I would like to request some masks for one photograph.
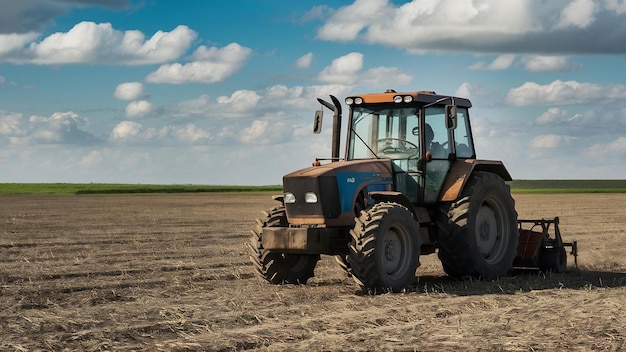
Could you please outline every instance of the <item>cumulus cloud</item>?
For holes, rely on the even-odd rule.
[[[619,156],[626,156],[626,137],[618,137],[618,138],[608,143],[604,144],[595,144],[589,147],[584,153],[591,156],[608,155],[612,158]]]
[[[22,145],[53,144],[70,144],[85,145],[92,144],[97,142],[97,138],[85,130],[88,121],[72,111],[68,112],[57,112],[48,117],[35,115],[27,117],[20,114],[10,114],[0,115],[0,136],[11,144]]]
[[[460,51],[490,53],[524,53],[549,54],[584,53],[626,53],[626,42],[622,40],[626,34],[626,27],[621,24],[626,20],[623,0],[610,0],[599,2],[593,0],[515,1],[485,0],[434,0],[428,1],[414,0],[398,5],[389,0],[356,0],[351,4],[336,9],[318,30],[317,35],[320,39],[340,42],[359,41],[402,48],[413,52],[436,51]]]
[[[569,119],[567,111],[557,108],[550,108],[545,112],[540,115],[535,121],[537,124],[542,125],[557,124],[568,120]]]
[[[149,143],[153,143],[157,142],[161,144],[166,143],[172,143],[176,142],[189,145],[202,144],[208,144],[211,140],[211,134],[205,130],[192,123],[182,127],[168,125],[159,128],[151,127],[146,127],[142,124],[131,121],[122,121],[114,127],[109,137],[112,142],[122,142],[131,145],[143,145]]]
[[[143,126],[138,123],[130,121],[122,121],[115,126],[110,134],[110,138],[114,140],[131,140],[136,137],[141,133]]]
[[[524,67],[527,71],[534,72],[561,71],[567,71],[576,69],[580,67],[579,65],[575,65],[570,62],[568,56],[547,56],[533,55],[529,55],[522,58],[522,63]]]
[[[234,91],[230,96],[222,96],[215,98],[205,95],[179,103],[173,114],[178,117],[201,116],[208,118],[242,118],[258,116],[260,112],[272,111],[275,113],[283,108],[288,109],[292,115],[294,110],[303,110],[308,111],[315,102],[317,97],[326,97],[330,94],[341,96],[348,94],[352,87],[347,85],[335,84],[328,85],[300,86],[289,87],[282,85],[271,86],[264,90],[257,92],[245,90]]]
[[[293,132],[291,130],[285,123],[281,122],[270,123],[268,120],[254,120],[251,125],[243,130],[239,139],[246,144],[275,144],[285,142]]]
[[[330,66],[323,69],[319,76],[320,81],[324,82],[339,83],[351,84],[355,82],[357,77],[357,73],[363,68],[363,54],[355,52],[353,52],[333,60]]]
[[[138,101],[133,101],[129,103],[125,109],[125,113],[127,117],[132,118],[138,118],[145,117],[149,115],[154,111],[154,107],[150,102],[143,100],[136,100]]]
[[[555,105],[598,104],[602,104],[613,101],[626,99],[626,86],[622,85],[603,85],[591,83],[582,83],[575,81],[564,81],[556,80],[549,84],[543,85],[533,82],[526,82],[521,86],[516,88],[510,89],[505,99],[508,104],[519,106],[540,105],[550,104]]]
[[[132,101],[133,100],[140,100],[148,98],[149,94],[143,84],[139,82],[127,82],[118,85],[115,90],[113,94],[115,98],[122,100]]]
[[[570,27],[586,28],[595,21],[595,14],[598,10],[598,6],[594,0],[574,0],[565,5],[562,10],[560,15],[560,19],[556,26],[558,28]]]
[[[239,90],[234,92],[229,96],[221,96],[213,100],[207,95],[203,95],[195,99],[187,100],[179,103],[176,115],[182,116],[205,115],[210,115],[221,118],[226,117],[237,117],[248,116],[248,113],[258,109],[258,103],[262,98],[257,92],[246,90]]]
[[[382,82],[387,82],[389,77],[394,77],[394,83],[400,85],[411,83],[412,76],[401,72],[398,68],[392,67],[379,67],[363,70],[363,54],[357,52],[353,52],[333,60],[330,66],[325,67],[318,76],[319,80],[326,83],[333,83],[349,85],[358,83],[366,85],[378,85]]]
[[[461,97],[471,99],[473,94],[472,94],[474,89],[473,88],[469,83],[465,82],[463,82],[456,91],[454,95],[458,97]]]
[[[474,70],[504,70],[510,68],[514,62],[516,56],[511,54],[507,54],[505,55],[501,55],[497,57],[490,63],[483,61],[478,62],[468,67],[469,69]]]
[[[6,62],[22,64],[27,63],[43,65],[76,64],[110,64],[133,65],[156,64],[177,59],[188,50],[192,42],[197,36],[196,32],[183,25],[178,26],[170,32],[158,31],[147,39],[142,32],[135,30],[120,31],[114,29],[110,23],[80,22],[67,32],[60,32],[50,35],[39,42],[27,43],[33,39],[33,34],[15,35],[0,35],[0,44],[9,43],[9,47],[0,50],[0,62]]]
[[[221,96],[216,99],[218,104],[228,105],[230,109],[237,112],[248,111],[255,108],[257,104],[261,98],[256,92],[247,90],[239,90],[234,92],[231,96]]]
[[[575,137],[563,135],[547,134],[549,135],[540,135],[534,138],[530,142],[530,146],[534,148],[556,148],[564,144],[568,144],[577,138]]]
[[[20,52],[24,47],[25,45],[38,37],[38,33],[27,33],[23,34],[0,34],[0,63],[3,57],[8,57],[15,54]]]
[[[146,77],[146,82],[159,83],[180,84],[192,82],[203,83],[213,83],[222,81],[239,70],[251,54],[252,50],[236,43],[232,43],[222,48],[201,46],[195,51],[191,57],[193,61],[185,64],[176,63],[163,65]]]
[[[310,52],[300,57],[296,62],[296,67],[299,68],[305,69],[310,67],[311,64],[313,59],[313,54],[314,53]]]

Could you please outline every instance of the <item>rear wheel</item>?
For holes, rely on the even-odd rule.
[[[284,206],[278,206],[269,211],[263,220],[258,219],[256,228],[252,231],[250,242],[251,255],[250,258],[256,270],[257,275],[273,284],[291,283],[292,284],[305,284],[309,278],[313,277],[315,267],[320,258],[320,255],[291,254],[271,252],[263,248],[262,241],[262,236],[263,228],[268,227],[284,227],[288,226],[285,209]]]
[[[471,177],[464,189],[459,200],[441,209],[441,215],[437,222],[440,230],[438,239],[439,249],[439,257],[446,273],[452,276],[469,276],[486,279],[493,279],[505,274],[512,268],[512,264],[516,254],[518,241],[517,224],[517,213],[514,206],[514,201],[510,194],[510,190],[502,178],[495,174],[484,172],[475,172]]]
[[[354,279],[363,288],[373,293],[388,292],[386,291],[398,292],[411,284],[415,278],[415,272],[419,264],[420,239],[419,234],[419,224],[415,221],[411,212],[405,207],[395,203],[385,202],[375,204],[370,208],[361,212],[360,216],[355,219],[355,227],[350,231],[351,241],[347,259]]]

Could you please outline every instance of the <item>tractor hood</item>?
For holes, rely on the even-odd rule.
[[[345,222],[352,222],[355,215],[354,203],[361,191],[365,189],[369,191],[382,191],[391,189],[393,182],[391,162],[389,159],[369,159],[349,161],[335,162],[319,166],[315,166],[299,170],[283,176],[284,199],[289,223],[302,225],[306,224],[313,225],[341,226]]]

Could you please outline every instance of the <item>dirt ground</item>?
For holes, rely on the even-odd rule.
[[[578,350],[626,351],[626,194],[544,195],[514,195],[520,218],[561,217],[561,232],[567,241],[579,241],[579,271],[569,257],[570,271],[565,274],[542,274],[535,272],[517,272],[493,282],[455,281],[445,276],[435,255],[422,257],[413,290],[401,294],[365,295],[340,269],[333,257],[323,257],[316,269],[316,276],[305,286],[274,286],[260,281],[254,274],[245,244],[256,217],[275,204],[268,194],[181,194],[173,195],[25,196],[0,196],[0,351],[89,351],[124,350],[175,351],[288,350],[335,351],[450,350],[531,351]]]

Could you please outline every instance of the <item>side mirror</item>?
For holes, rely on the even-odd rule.
[[[316,110],[315,113],[313,128],[313,132],[316,134],[317,134],[321,133],[322,127],[323,114],[323,110]]]
[[[445,105],[445,110],[446,118],[445,125],[446,123],[446,128],[450,130],[456,129],[457,125],[457,106],[455,105]]]

